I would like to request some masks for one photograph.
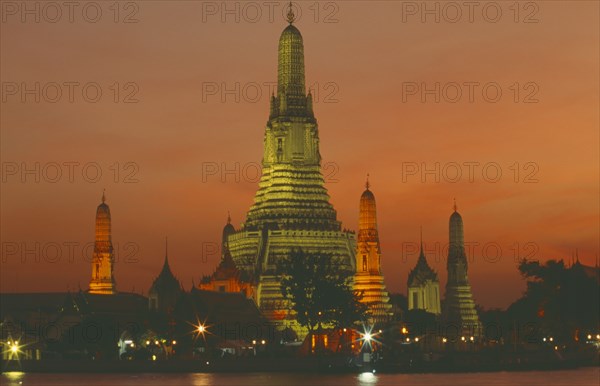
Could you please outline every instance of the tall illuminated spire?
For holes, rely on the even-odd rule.
[[[371,191],[368,176],[365,186],[365,190],[361,196],[360,200],[359,217],[359,221],[358,242],[373,242],[377,244],[377,248],[379,251],[379,240],[377,226],[376,201],[374,195]]]
[[[270,118],[280,117],[282,118],[299,117],[311,118],[314,122],[314,116],[312,110],[312,96],[306,94],[305,81],[304,48],[303,39],[301,33],[293,24],[295,17],[291,2],[287,16],[289,24],[282,33],[279,40],[278,55],[278,76],[277,97],[273,96],[271,100]]]
[[[375,197],[370,188],[369,178],[367,174],[367,180],[365,186],[365,190],[361,196],[359,206],[359,223],[358,238],[356,256],[356,272],[354,278],[354,291],[362,294],[361,301],[369,307],[372,318],[372,322],[382,323],[388,320],[391,314],[391,305],[389,302],[389,295],[385,285],[381,267],[381,249],[378,235]]]
[[[116,293],[116,286],[113,271],[114,259],[111,230],[111,217],[110,210],[106,202],[105,192],[103,190],[102,203],[97,207],[95,223],[95,242],[92,260],[92,276],[89,287],[89,292],[96,294],[111,294]]]
[[[321,169],[321,160],[318,125],[313,113],[311,93],[306,94],[303,38],[295,24],[296,18],[291,3],[288,10],[288,23],[280,35],[278,48],[277,91],[271,97],[269,117],[265,127],[261,177],[253,203],[240,227],[223,237],[234,262],[246,277],[252,278],[256,286],[255,299],[262,312],[279,327],[298,327],[289,301],[283,298],[280,283],[281,266],[292,250],[300,248],[307,252],[337,256],[340,261],[339,269],[353,273],[355,266],[355,237],[352,232],[343,230],[334,208],[330,201]]]

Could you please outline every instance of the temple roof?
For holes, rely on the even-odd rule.
[[[173,274],[170,268],[168,260],[168,255],[166,254],[162,270],[158,276],[154,281],[148,293],[159,292],[172,291],[176,292],[178,291],[182,291],[182,287],[180,283],[177,279]]]
[[[424,254],[423,246],[421,242],[421,248],[419,257],[416,265],[414,269],[409,273],[408,280],[408,286],[411,287],[423,285],[427,281],[439,281],[437,273],[428,265],[426,258]]]

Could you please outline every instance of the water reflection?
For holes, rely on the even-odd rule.
[[[213,386],[217,384],[214,378],[214,374],[202,373],[195,373],[197,374],[192,374],[192,385],[195,386]]]
[[[377,376],[372,372],[364,372],[360,374],[359,373],[358,377],[358,381],[357,385],[361,386],[364,385],[373,385],[377,384]]]
[[[11,372],[6,372],[1,374],[6,378],[8,382],[6,385],[9,386],[15,386],[22,385],[25,374],[24,372],[18,372],[15,371]],[[0,382],[3,386],[5,382]]]
[[[385,374],[366,372],[359,374],[276,373],[203,374],[180,373],[124,374],[98,373],[94,374],[68,374],[5,372],[0,375],[0,386],[14,386],[28,385],[45,386],[69,385],[74,386],[105,386],[109,385],[122,386],[288,386],[388,386],[409,385],[436,386],[440,385],[475,386],[507,386],[549,386],[582,385],[599,386],[600,366],[579,369],[542,372],[537,371],[521,372],[459,373],[435,374]]]

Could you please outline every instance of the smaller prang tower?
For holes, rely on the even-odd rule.
[[[114,262],[114,254],[111,235],[111,216],[109,207],[106,203],[105,193],[103,191],[102,199],[102,203],[97,207],[95,223],[95,242],[92,260],[92,277],[89,286],[89,293],[94,294],[110,295],[116,293],[116,285],[113,272]]]
[[[461,216],[457,211],[456,201],[454,204],[454,211],[450,217],[449,224],[449,249],[447,263],[448,279],[446,287],[445,304],[443,316],[445,321],[450,324],[460,327],[462,335],[479,336],[481,331],[481,327],[473,299],[467,273],[468,269],[467,259],[464,246],[463,220]]]
[[[392,316],[392,306],[389,300],[389,295],[386,288],[381,268],[381,249],[378,235],[376,211],[376,204],[374,195],[371,191],[369,181],[367,176],[366,189],[362,194],[360,199],[359,214],[359,226],[356,256],[356,271],[354,277],[353,289],[361,295],[361,302],[365,303],[368,307],[370,323],[374,324],[384,324],[390,320]]]

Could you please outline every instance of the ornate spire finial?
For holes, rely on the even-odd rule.
[[[454,198],[454,202],[453,206],[454,212],[457,212],[457,209],[456,198]]]
[[[292,1],[290,1],[288,9],[287,17],[287,21],[288,21],[290,25],[295,21],[295,15],[293,11],[293,8]]]
[[[370,175],[368,172],[367,175],[365,186],[368,191],[370,187],[370,184],[369,179]]]
[[[105,197],[105,189],[103,189],[102,199],[102,203],[105,203],[106,198]]]
[[[420,228],[420,243],[421,251],[423,251],[423,238],[422,225]]]
[[[230,213],[228,210],[228,214],[227,223],[230,224],[231,224],[231,218]]]

